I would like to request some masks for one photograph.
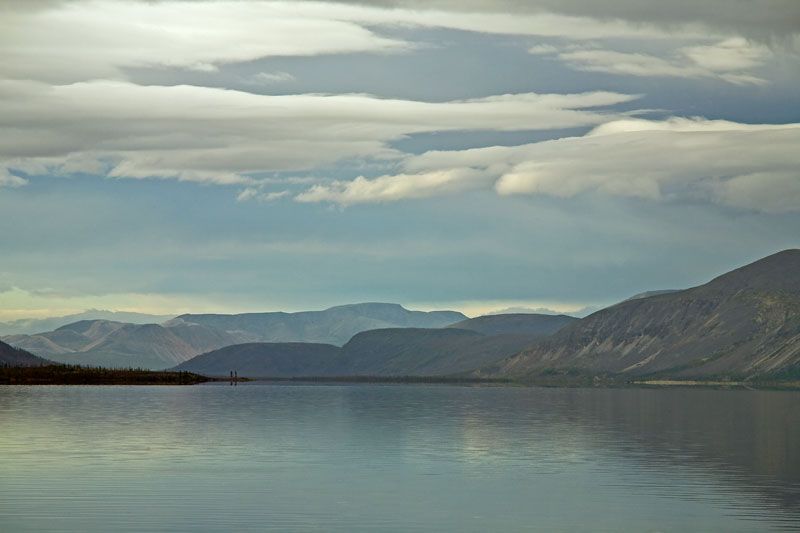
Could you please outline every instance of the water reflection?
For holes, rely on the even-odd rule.
[[[800,394],[791,392],[694,390],[614,390],[375,385],[277,385],[248,383],[235,387],[0,387],[0,527],[3,531],[214,530],[531,530],[736,530],[800,528]]]

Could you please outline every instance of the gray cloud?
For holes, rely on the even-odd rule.
[[[347,205],[433,196],[459,190],[482,187],[492,182],[500,195],[526,194],[568,198],[589,193],[656,200],[675,198],[706,201],[765,212],[800,211],[800,154],[796,148],[800,143],[800,124],[774,125],[752,125],[700,119],[673,118],[665,121],[633,119],[608,122],[582,137],[571,137],[512,147],[490,147],[462,151],[432,152],[406,159],[403,174],[316,186],[297,197],[299,201],[324,201]]]
[[[298,95],[274,96],[192,86],[146,87],[124,82],[99,81],[51,87],[33,82],[0,82],[0,167],[22,169],[33,175],[86,171],[119,178],[165,178],[222,184],[254,184],[256,180],[246,174],[255,172],[310,169],[349,158],[398,159],[402,154],[388,147],[387,142],[412,133],[467,130],[511,131],[597,125],[619,115],[592,109],[633,100],[633,96],[603,92],[568,95],[521,94],[437,103],[384,99],[363,95]]]

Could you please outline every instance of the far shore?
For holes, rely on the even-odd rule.
[[[770,389],[793,390],[800,389],[800,380],[764,380],[760,381],[715,379],[672,379],[662,378],[627,380],[606,376],[570,375],[544,375],[521,380],[517,379],[464,376],[303,376],[299,377],[241,376],[232,379],[228,375],[217,376],[205,375],[184,371],[132,369],[115,369],[69,365],[48,365],[28,367],[0,367],[0,385],[192,385],[213,382],[229,382],[233,383],[256,382],[288,383],[421,384],[482,385],[563,388],[681,388],[748,389]]]

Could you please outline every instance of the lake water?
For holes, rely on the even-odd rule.
[[[234,387],[219,384],[185,387],[0,387],[0,531],[380,531],[760,531],[800,529],[800,392],[698,390],[564,389],[427,385],[309,385],[249,383]]]

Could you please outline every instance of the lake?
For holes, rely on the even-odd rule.
[[[357,384],[274,384],[253,382],[234,387],[224,384],[178,387],[74,386],[0,387],[0,531],[362,531],[763,531],[800,529],[800,392],[690,389],[575,389],[481,386]]]

